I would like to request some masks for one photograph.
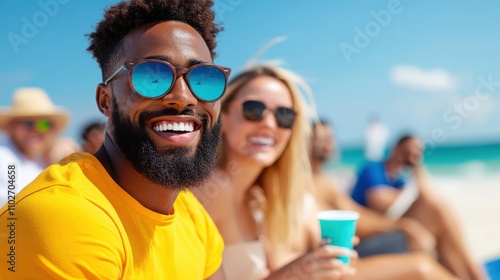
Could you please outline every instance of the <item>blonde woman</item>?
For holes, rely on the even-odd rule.
[[[224,261],[223,265],[228,279],[342,279],[354,273],[353,269],[344,265],[334,257],[352,252],[332,246],[316,246],[316,236],[308,236],[301,224],[306,208],[313,206],[306,193],[306,188],[312,181],[309,163],[307,142],[310,129],[303,99],[299,90],[296,86],[297,76],[283,69],[267,66],[260,66],[242,72],[231,81],[222,101],[223,138],[217,169],[205,188],[199,189],[196,195],[205,206],[217,225],[225,241]],[[297,243],[296,240],[307,240],[306,244]],[[307,247],[315,249],[303,254]]]

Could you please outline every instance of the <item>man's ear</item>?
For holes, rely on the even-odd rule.
[[[101,83],[97,86],[96,91],[96,102],[99,110],[102,114],[108,118],[110,118],[112,114],[112,98],[111,93],[109,87]]]

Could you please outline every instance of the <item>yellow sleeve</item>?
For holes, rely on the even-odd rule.
[[[34,193],[22,198],[17,204],[13,213],[3,206],[0,216],[0,256],[6,256],[10,254],[10,263],[2,262],[0,269],[0,279],[120,279],[125,258],[121,236],[113,220],[99,207],[85,199],[76,191],[70,188],[61,186],[54,186]],[[11,228],[4,226],[10,224]]]
[[[186,194],[189,210],[194,218],[198,228],[199,235],[204,243],[206,251],[206,258],[204,279],[208,278],[216,272],[221,267],[222,261],[222,255],[224,248],[224,242],[214,222],[205,209],[195,196],[188,190]]]
[[[222,255],[224,248],[224,243],[222,238],[216,226],[210,216],[204,211],[206,217],[207,227],[207,241],[206,245],[207,253],[206,266],[204,278],[206,279],[216,272],[220,267],[222,263]]]

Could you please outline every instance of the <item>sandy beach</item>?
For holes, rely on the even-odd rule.
[[[434,177],[433,184],[453,208],[462,222],[466,240],[474,257],[478,262],[483,263],[491,259],[500,257],[500,242],[498,238],[500,231],[500,219],[498,216],[500,212],[500,175],[490,175],[486,176],[472,175],[464,175],[457,178]]]

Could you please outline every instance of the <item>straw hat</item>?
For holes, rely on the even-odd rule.
[[[68,123],[69,119],[69,116],[66,110],[53,104],[46,92],[40,88],[19,88],[14,93],[12,105],[11,107],[0,107],[0,129],[5,129],[5,126],[13,119],[21,117],[47,117],[53,122],[55,130],[60,131],[64,129]]]

